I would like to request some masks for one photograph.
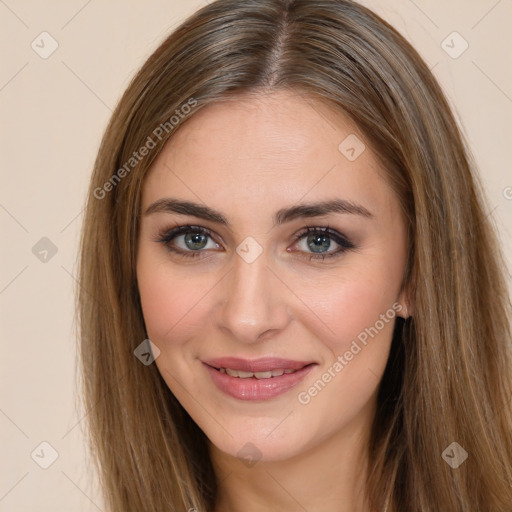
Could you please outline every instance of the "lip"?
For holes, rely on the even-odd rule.
[[[264,358],[250,361],[237,358],[223,358],[203,362],[203,365],[210,375],[213,382],[219,390],[233,398],[246,401],[265,401],[276,397],[290,390],[303,380],[306,376],[317,364],[313,362],[303,361],[295,361],[277,358]],[[274,369],[295,369],[295,372],[265,379],[231,377],[227,374],[221,372],[217,369],[222,367],[237,370],[256,372],[268,371]]]

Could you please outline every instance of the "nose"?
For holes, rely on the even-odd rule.
[[[237,254],[233,256],[234,261],[232,269],[222,281],[221,291],[222,299],[219,307],[217,320],[219,327],[237,342],[248,344],[259,342],[281,331],[287,326],[291,319],[286,298],[292,294],[270,265],[264,251],[255,261],[249,263]]]

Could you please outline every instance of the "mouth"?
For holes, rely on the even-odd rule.
[[[276,377],[278,377],[284,374],[288,374],[296,372],[298,370],[288,369],[275,369],[268,371],[252,372],[240,370],[236,370],[229,368],[215,368],[221,373],[227,374],[232,377],[246,379],[248,378],[265,379]]]
[[[288,391],[301,381],[317,363],[309,361],[298,361],[276,358],[264,358],[256,360],[247,360],[235,358],[222,358],[214,360],[203,361],[204,365],[218,389],[232,397],[242,400],[267,400]]]

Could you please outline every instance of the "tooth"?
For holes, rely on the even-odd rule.
[[[253,372],[243,371],[239,370],[238,373],[238,377],[241,378],[250,378],[254,376],[255,375]]]
[[[235,370],[228,368],[225,369],[225,370],[227,374],[233,377],[242,378],[250,378],[254,376],[255,375],[251,372],[244,371],[240,370]]]
[[[228,368],[220,368],[219,371],[228,375],[232,377],[239,378],[250,378],[254,377],[258,379],[268,379],[268,378],[281,376],[284,374],[289,374],[294,372],[297,370],[289,369],[276,369],[267,371],[257,372],[252,372],[239,370],[235,370]]]
[[[255,372],[254,375],[257,379],[264,379],[271,378],[272,376],[272,371],[267,371],[263,372]]]

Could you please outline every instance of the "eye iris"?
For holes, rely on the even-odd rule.
[[[184,240],[188,248],[193,249],[195,250],[204,248],[207,242],[207,235],[199,233],[195,233],[191,234],[186,234]],[[190,242],[196,246],[194,246],[190,246],[188,242]],[[198,248],[197,245],[198,245],[200,246]]]
[[[330,237],[320,234],[308,235],[308,246],[315,252],[322,252],[316,249],[323,249],[321,248],[329,249],[330,245]],[[310,245],[312,241],[313,245]]]

